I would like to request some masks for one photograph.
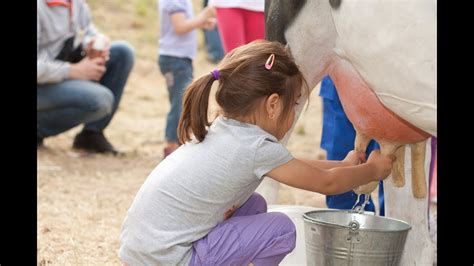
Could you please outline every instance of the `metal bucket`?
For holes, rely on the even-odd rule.
[[[305,225],[305,240],[307,265],[318,266],[329,265],[333,266],[344,265],[359,266],[399,265],[408,232],[412,228],[409,224],[405,222],[391,218],[355,213],[349,211],[335,210],[321,210],[311,211],[304,214],[303,218]]]

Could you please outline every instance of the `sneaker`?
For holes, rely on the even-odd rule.
[[[73,144],[73,148],[85,150],[90,152],[101,153],[110,153],[116,155],[119,153],[105,137],[102,132],[97,132],[85,130],[76,135]]]

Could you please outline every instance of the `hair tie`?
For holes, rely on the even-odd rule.
[[[219,71],[217,68],[215,69],[211,72],[214,78],[214,80],[218,80],[219,78]]]
[[[275,57],[276,56],[272,53],[268,58],[265,64],[265,68],[268,70],[270,70],[272,67],[274,63]]]

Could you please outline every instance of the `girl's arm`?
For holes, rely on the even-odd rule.
[[[370,155],[367,163],[354,166],[349,166],[337,167],[329,169],[323,169],[306,163],[298,159],[294,159],[285,164],[278,167],[270,171],[266,175],[284,184],[294,187],[320,193],[327,195],[331,195],[343,193],[351,190],[359,186],[373,181],[382,180],[390,174],[394,158],[392,157],[381,155],[379,151],[373,151]]]
[[[214,14],[212,9],[206,6],[199,15],[191,19],[187,19],[185,12],[177,12],[171,15],[171,21],[174,29],[176,33],[180,35],[185,34],[197,28],[204,28],[212,27],[209,25],[215,23],[215,19],[213,18]]]
[[[352,166],[357,165],[362,162],[365,162],[365,153],[362,152],[350,151],[345,158],[345,159],[341,161],[337,160],[312,160],[304,159],[300,158],[299,160],[312,166],[322,169],[327,169],[325,170],[331,169],[337,167]]]
[[[311,166],[316,167],[322,169],[326,169],[326,170],[337,167],[349,166],[349,164],[343,161],[331,160],[310,160],[306,159],[301,158],[297,159]]]

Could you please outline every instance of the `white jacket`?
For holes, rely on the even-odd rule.
[[[37,0],[37,84],[56,83],[63,81],[67,78],[69,70],[69,63],[64,61],[56,60],[55,59],[63,48],[65,40],[75,35],[75,48],[81,43],[85,47],[92,37],[99,33],[92,23],[89,7],[84,0]],[[72,16],[70,16],[70,11],[69,4],[71,2]]]

